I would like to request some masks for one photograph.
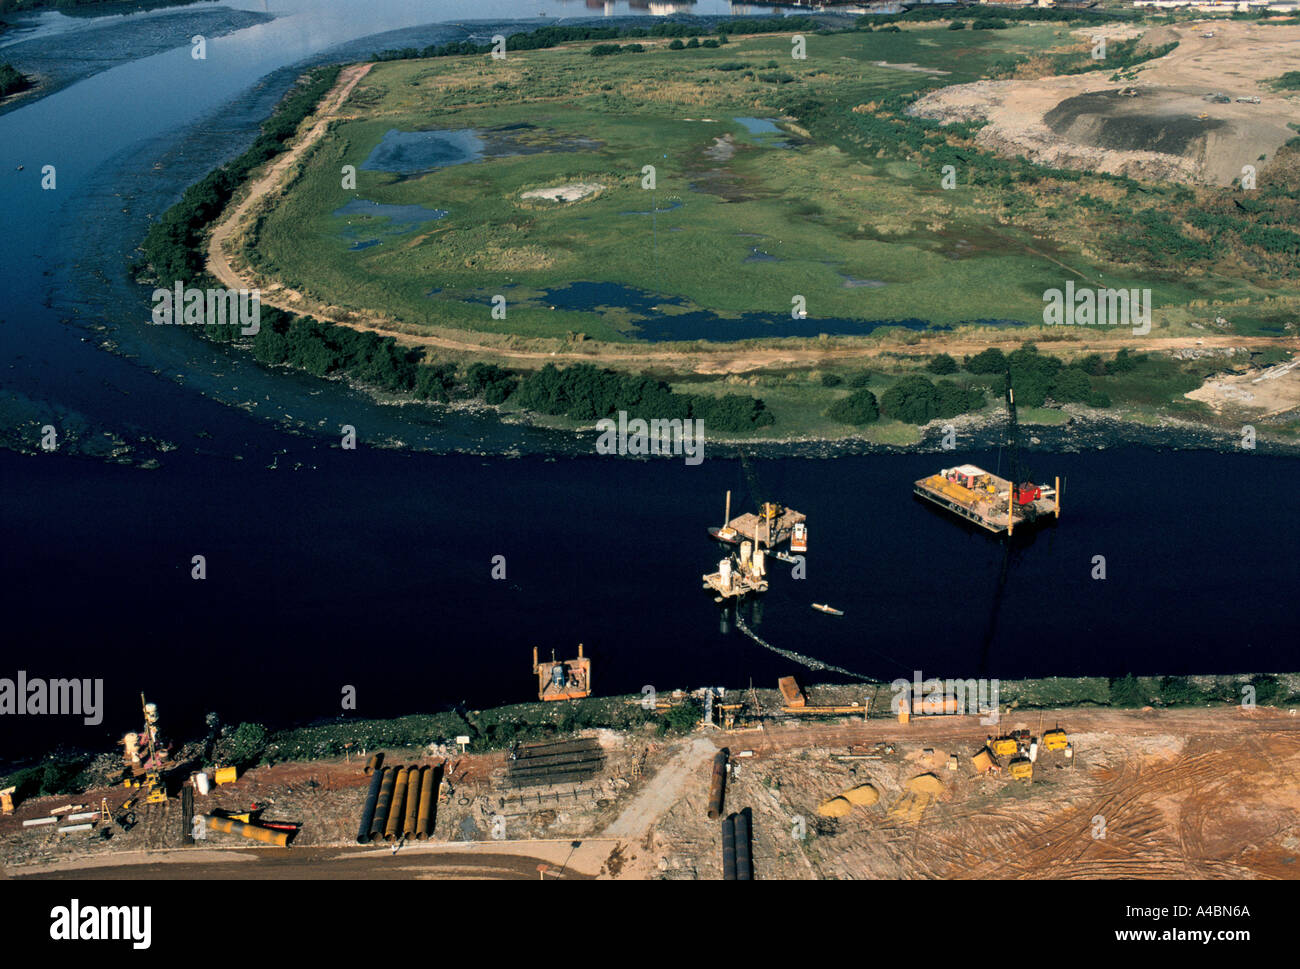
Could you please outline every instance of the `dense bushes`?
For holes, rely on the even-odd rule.
[[[595,40],[606,41],[631,38],[689,37],[693,42],[680,47],[716,47],[727,42],[727,36],[792,31],[815,32],[821,26],[817,18],[796,16],[759,18],[730,21],[717,26],[718,40],[701,43],[698,38],[709,31],[704,26],[677,22],[659,23],[649,27],[584,26],[578,25],[548,26],[509,35],[505,44],[506,50],[533,50],[550,48],[565,43]],[[372,56],[376,60],[422,59],[435,57],[486,54],[493,50],[493,44],[457,41],[446,44],[379,52]],[[677,44],[669,44],[671,49],[681,49]]]
[[[886,391],[880,401],[880,410],[887,416],[906,423],[922,425],[934,419],[950,417],[983,407],[985,403],[984,391],[976,387],[964,388],[951,381],[941,381],[934,383],[919,374],[902,378]]]
[[[31,85],[30,79],[16,70],[8,63],[0,66],[0,97],[4,97],[25,89]]]
[[[839,422],[856,426],[861,426],[878,420],[880,411],[877,399],[870,390],[860,389],[834,403],[827,411],[829,417]]]
[[[934,357],[927,363],[926,368],[930,373],[941,376],[955,374],[958,369],[957,364],[953,357],[946,353],[940,353]]]
[[[623,411],[644,419],[703,419],[706,428],[728,432],[749,431],[775,422],[763,401],[753,397],[729,394],[722,397],[674,393],[665,382],[648,377],[627,375],[601,369],[589,364],[579,364],[560,370],[551,363],[523,380],[515,395],[516,402],[525,408],[542,414],[566,416],[580,421],[593,421]]]

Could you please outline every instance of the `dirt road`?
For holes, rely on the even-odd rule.
[[[370,70],[373,65],[368,63],[343,67],[335,85],[323,98],[312,125],[287,152],[280,155],[250,187],[241,202],[233,208],[227,210],[213,230],[209,239],[207,265],[208,271],[228,289],[255,288],[253,284],[236,273],[225,251],[226,244],[247,215],[278,185],[290,167],[300,159],[305,151],[323,136],[330,122],[357,84]],[[270,302],[264,296],[262,302]]]

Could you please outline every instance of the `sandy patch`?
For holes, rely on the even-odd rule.
[[[1288,70],[1300,69],[1300,27],[1215,21],[1211,38],[1205,24],[1176,25],[1149,31],[1144,41],[1178,40],[1179,46],[1163,57],[1124,71],[1121,78],[1105,68],[1083,74],[1027,80],[983,81],[943,88],[919,100],[913,108],[915,114],[948,122],[988,119],[976,139],[984,146],[1006,156],[1023,155],[1040,164],[1154,179],[1227,186],[1241,174],[1243,165],[1271,157],[1295,132],[1287,124],[1300,118],[1296,100],[1273,90],[1269,81]],[[1215,103],[1205,97],[1219,91],[1231,97],[1230,103]],[[1258,105],[1236,101],[1240,97],[1259,97]],[[1132,98],[1118,94],[1121,89],[1138,91]]]
[[[1300,407],[1300,359],[1276,366],[1262,372],[1254,371],[1244,374],[1209,379],[1199,388],[1185,394],[1186,398],[1204,402],[1217,413],[1242,410],[1261,411],[1263,416],[1272,416]]]
[[[521,194],[521,199],[540,199],[559,202],[574,202],[595,195],[604,187],[598,183],[569,183],[564,185],[550,188],[530,190]]]

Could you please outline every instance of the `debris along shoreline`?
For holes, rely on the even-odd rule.
[[[453,747],[456,736],[469,736],[471,750],[506,750],[516,743],[552,739],[589,728],[627,730],[665,722],[657,711],[645,709],[641,694],[551,702],[536,701],[471,711],[411,714],[382,719],[346,720],[260,728],[261,739],[240,756],[253,763],[303,763],[350,756],[355,760],[364,751]],[[1022,709],[1059,708],[1078,706],[1169,708],[1188,705],[1241,704],[1243,686],[1254,685],[1258,704],[1300,705],[1300,671],[1179,676],[1073,677],[1031,678],[999,681],[1002,703]],[[38,774],[55,765],[81,764],[80,770],[66,770],[58,790],[46,793],[72,796],[110,768],[120,770],[121,754],[60,749],[46,753],[38,762],[8,762],[0,787],[23,783],[28,771]],[[879,693],[879,702],[873,705],[874,715],[888,716],[894,681],[856,679],[850,682],[811,684],[808,689],[860,699],[863,689]],[[179,763],[203,753],[204,741],[189,739],[172,759]],[[789,657],[813,669],[836,671],[840,668],[792,653]],[[779,690],[756,688],[758,698],[780,705]],[[658,695],[676,707],[688,697],[681,690]]]
[[[717,879],[727,860],[715,851],[717,818],[753,819],[753,867],[763,877],[934,877],[948,863],[963,871],[973,853],[950,857],[948,833],[965,839],[968,811],[946,812],[936,802],[977,800],[999,817],[1022,818],[1023,825],[992,826],[1000,842],[1008,829],[1032,851],[1057,845],[1061,812],[1130,791],[1151,801],[1194,788],[1207,760],[1239,766],[1244,816],[1275,802],[1275,777],[1292,774],[1300,757],[1300,723],[1277,707],[1239,708],[1241,677],[1165,678],[1009,682],[996,698],[1002,717],[997,727],[913,693],[906,718],[898,683],[801,687],[787,676],[777,689],[710,691],[713,729],[700,727],[703,711],[694,694],[660,693],[650,714],[636,695],[608,701],[649,715],[622,729],[577,728],[566,734],[510,742],[510,749],[430,743],[427,729],[407,745],[383,744],[357,751],[358,729],[382,724],[353,723],[348,754],[303,761],[264,756],[242,773],[222,771],[214,788],[197,780],[174,797],[141,806],[129,829],[115,821],[127,791],[108,786],[69,794],[24,797],[0,822],[0,852],[15,877],[78,877],[78,871],[142,879],[207,878],[223,860],[275,868],[241,868],[242,878],[283,877],[298,870],[318,878],[324,861],[338,877],[375,877],[397,864],[404,870],[459,878],[480,854],[488,877],[549,878],[563,865],[576,877]],[[1154,871],[1203,872],[1286,878],[1286,854],[1248,853],[1230,862],[1215,848],[1156,842],[1140,831],[1131,836]],[[889,832],[921,817],[945,827],[934,841],[940,854],[919,859],[890,850]],[[1095,877],[1101,860],[1058,850],[1044,861],[1056,877]],[[828,851],[789,851],[789,818],[814,818]],[[115,820],[95,830],[24,822],[81,818],[105,802]],[[1260,698],[1294,697],[1299,675],[1254,679]],[[1004,878],[1017,870],[998,858],[969,873]],[[1184,709],[1152,709],[1152,689],[1182,698]],[[1263,772],[1245,754],[1262,750],[1278,762]],[[1168,782],[1156,789],[1131,779],[1157,775]],[[1190,818],[1207,807],[1194,799],[1180,808]],[[668,732],[655,729],[655,719],[677,721]],[[1224,701],[1206,708],[1206,695]]]

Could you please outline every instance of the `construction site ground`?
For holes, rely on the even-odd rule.
[[[210,832],[208,841],[182,846],[179,799],[140,808],[140,825],[104,841],[97,831],[58,835],[49,827],[23,829],[21,822],[70,803],[68,797],[32,799],[0,822],[0,853],[8,878],[513,878],[720,879],[720,821],[707,819],[711,760],[719,747],[729,747],[735,769],[727,781],[725,813],[751,808],[756,879],[858,878],[1300,878],[1300,717],[1287,710],[1217,707],[1167,710],[1074,709],[1004,715],[995,728],[972,716],[820,721],[790,715],[733,732],[705,728],[683,739],[592,730],[608,754],[603,774],[579,785],[516,791],[504,788],[506,753],[469,754],[448,759],[449,794],[440,805],[433,840],[356,845],[355,836],[368,782],[358,759],[260,767],[196,800],[195,812],[265,805],[265,818],[303,822],[303,830],[288,849],[249,845],[238,837]],[[1076,756],[1041,752],[1030,784],[1004,773],[977,775],[970,758],[989,734],[1024,728],[1037,735],[1059,723],[1068,732]],[[821,801],[867,782],[879,791],[879,801],[835,820],[817,815]],[[102,795],[117,805],[128,793],[120,788],[71,799],[96,808]],[[417,763],[409,751],[391,751],[387,763]],[[958,755],[958,770],[948,770],[950,754]],[[927,773],[939,782],[911,783]]]

